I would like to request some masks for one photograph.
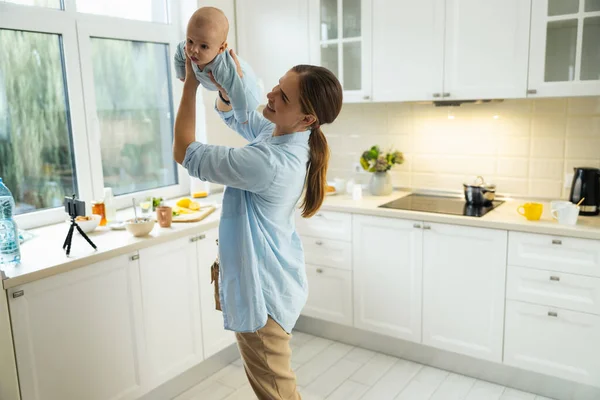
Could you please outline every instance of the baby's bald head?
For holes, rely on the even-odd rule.
[[[202,7],[194,12],[189,21],[187,28],[186,52],[193,62],[202,68],[227,48],[227,37],[229,28],[229,24],[226,16],[220,9],[213,7]]]
[[[209,30],[215,33],[217,38],[222,42],[226,41],[229,28],[228,20],[222,10],[214,7],[202,7],[195,11],[191,17],[188,24],[188,31],[193,25],[196,29]]]

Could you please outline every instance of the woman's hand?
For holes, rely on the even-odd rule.
[[[184,82],[194,82],[196,87],[198,87],[199,83],[197,79],[193,70],[191,60],[188,55],[186,50],[184,49],[185,56],[186,62],[185,68],[186,70],[186,74]]]

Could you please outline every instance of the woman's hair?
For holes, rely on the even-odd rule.
[[[320,127],[321,125],[331,123],[335,120],[341,110],[343,97],[341,84],[332,72],[323,67],[308,65],[298,65],[291,69],[300,75],[300,101],[303,113],[313,115],[317,120],[310,126],[311,132],[309,140],[310,156],[307,168],[306,190],[302,205],[302,217],[307,218],[312,217],[322,205],[326,190],[326,175],[330,153],[327,141]]]

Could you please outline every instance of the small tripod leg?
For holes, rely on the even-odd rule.
[[[74,225],[71,225],[67,235],[65,241],[63,245],[63,249],[65,249],[70,248],[72,237],[74,230]]]
[[[75,226],[79,232],[86,240],[94,249],[97,249],[96,245],[93,243],[85,233],[79,226],[80,225],[75,224]]]
[[[74,231],[74,224],[72,224],[69,231],[68,240],[66,251],[66,255],[69,256],[71,248],[73,235]]]

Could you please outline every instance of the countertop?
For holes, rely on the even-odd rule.
[[[118,231],[100,227],[88,234],[90,238],[99,248],[95,252],[79,234],[74,235],[71,254],[68,258],[62,248],[69,226],[66,222],[31,230],[34,237],[21,245],[22,261],[20,265],[0,271],[4,289],[10,288],[65,272],[158,244],[199,233],[217,227],[219,223],[220,206],[216,211],[204,220],[196,223],[173,223],[170,228],[160,228],[157,223],[148,237],[135,238],[126,231]],[[560,226],[551,216],[549,202],[544,202],[544,212],[540,221],[528,221],[516,211],[518,206],[527,201],[503,197],[504,203],[481,218],[388,209],[379,206],[411,193],[403,191],[396,191],[388,196],[375,196],[365,195],[361,200],[355,201],[348,195],[334,195],[326,197],[322,210],[414,220],[419,221],[515,231],[600,240],[600,216],[592,217],[580,217],[576,226]],[[204,204],[220,204],[222,199],[221,193],[199,201]],[[133,209],[118,211],[117,218],[123,220],[133,217]]]
[[[70,256],[67,257],[62,247],[70,225],[66,222],[27,231],[35,236],[21,245],[21,264],[15,267],[5,268],[0,273],[3,280],[3,288],[7,289],[95,263],[113,258],[120,255],[132,253],[138,250],[183,237],[191,236],[219,226],[220,206],[215,211],[200,222],[188,223],[174,223],[168,228],[161,228],[157,222],[150,234],[144,237],[133,237],[127,230],[112,230],[106,227],[99,227],[87,234],[97,247],[97,251],[93,249],[80,234],[74,232]],[[118,211],[117,220],[126,220],[133,217],[133,208]],[[199,202],[203,204],[219,204],[222,196],[216,196]]]
[[[600,216],[584,217],[580,215],[577,225],[573,226],[560,225],[550,214],[550,202],[538,201],[544,205],[543,215],[539,221],[529,221],[518,213],[517,209],[520,205],[533,200],[526,200],[506,198],[500,198],[505,202],[482,217],[472,217],[380,208],[379,206],[410,194],[410,192],[396,191],[388,196],[371,196],[365,195],[361,200],[355,201],[348,195],[332,195],[327,197],[321,209],[325,211],[334,211],[377,216],[407,219],[411,220],[467,226],[515,231],[600,240]]]

